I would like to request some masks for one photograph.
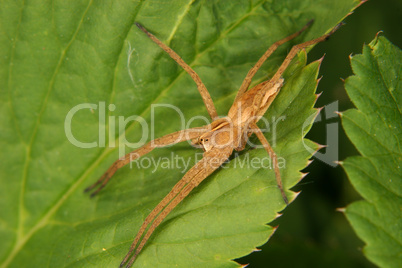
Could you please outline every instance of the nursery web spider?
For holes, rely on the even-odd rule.
[[[150,33],[140,24],[136,23],[137,27],[141,30],[160,47],[190,75],[196,84],[208,112],[213,121],[212,123],[203,127],[186,129],[163,136],[148,143],[142,147],[128,154],[114,162],[98,181],[84,191],[89,191],[97,187],[91,196],[96,195],[108,182],[116,171],[130,162],[150,152],[155,148],[161,147],[185,141],[192,140],[193,144],[204,150],[203,158],[193,166],[152,211],[146,218],[139,230],[127,254],[121,263],[120,268],[127,263],[126,267],[130,267],[155,229],[163,220],[188,194],[227,160],[234,150],[239,151],[243,150],[251,134],[255,133],[274,162],[274,171],[278,187],[285,203],[288,204],[288,200],[282,185],[280,172],[277,162],[277,156],[262,132],[256,124],[265,113],[283,86],[284,80],[281,76],[299,51],[309,46],[325,40],[339,28],[340,23],[328,33],[318,38],[293,46],[283,62],[272,78],[259,84],[248,90],[252,79],[256,73],[269,56],[282,44],[296,37],[309,27],[313,20],[311,20],[299,31],[271,45],[255,65],[251,68],[246,76],[226,117],[219,118],[213,102],[208,91],[198,75],[191,67],[184,62],[180,56]]]

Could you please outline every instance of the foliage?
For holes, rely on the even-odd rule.
[[[352,184],[365,200],[356,202],[348,206],[346,210],[346,215],[359,237],[365,241],[366,245],[364,252],[369,260],[381,267],[399,267],[401,263],[402,241],[402,236],[401,232],[402,184],[401,180],[402,156],[401,146],[402,142],[402,117],[401,113],[402,105],[402,54],[400,49],[389,42],[386,38],[377,36],[370,44],[363,47],[363,54],[351,57],[351,64],[355,75],[348,78],[345,84],[348,93],[357,108],[346,111],[342,115],[342,123],[347,134],[361,155],[347,158],[342,164],[346,171]]]
[[[316,22],[305,34],[283,47],[270,59],[255,79],[260,81],[273,73],[291,45],[320,36],[334,26],[356,6],[357,1],[310,1],[270,1],[171,1],[3,1],[0,7],[0,126],[0,179],[1,183],[0,260],[2,267],[23,267],[28,264],[34,267],[116,267],[125,254],[134,235],[147,214],[182,176],[182,169],[151,169],[125,168],[119,171],[105,190],[92,201],[82,193],[83,189],[97,179],[118,156],[119,146],[123,138],[133,142],[141,141],[143,128],[137,121],[130,121],[125,127],[117,124],[120,119],[139,114],[147,123],[156,122],[152,130],[156,137],[183,128],[180,119],[173,110],[157,108],[151,121],[152,104],[168,103],[180,108],[187,120],[196,115],[207,116],[193,82],[179,67],[133,25],[134,21],[140,22],[182,56],[200,75],[209,89],[220,114],[226,113],[246,72],[271,43],[297,30],[313,17]],[[139,267],[154,266],[230,267],[239,265],[229,260],[247,254],[266,241],[274,229],[267,225],[284,207],[271,170],[256,168],[238,168],[233,161],[212,176],[189,196],[156,231],[135,264]],[[286,115],[277,132],[276,152],[287,161],[282,177],[286,188],[293,187],[302,176],[298,171],[307,165],[310,155],[303,148],[301,127],[312,120],[318,62],[305,66],[305,54],[301,53],[285,75],[286,85],[268,113],[268,120]],[[67,114],[74,107],[84,103],[94,104],[93,109],[83,109],[76,113],[72,121],[72,133],[77,140],[84,142],[99,142],[95,148],[78,148],[67,139],[64,124]],[[153,152],[149,159],[164,159],[176,155],[194,160],[195,150],[186,143]],[[266,157],[265,151],[258,149],[242,155],[237,159]],[[107,108],[104,121],[101,112],[103,104]],[[317,148],[312,142],[303,141],[312,148]],[[103,142],[99,133],[107,133]],[[117,126],[113,128],[113,117]]]

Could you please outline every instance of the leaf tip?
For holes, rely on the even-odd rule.
[[[338,212],[345,213],[346,209],[347,208],[343,207],[341,208],[336,208],[337,213]]]
[[[306,173],[301,173],[301,176],[300,180],[304,179],[309,173],[310,172],[304,172]]]
[[[318,147],[319,148],[315,151],[318,151],[324,148],[327,148],[328,146],[329,145],[324,145],[317,143],[316,144]]]
[[[322,57],[315,61],[319,63],[320,66],[321,64],[324,59],[326,55],[325,52]]]
[[[298,197],[301,192],[302,191],[297,191],[299,192],[293,192],[293,197],[292,195],[291,202],[292,202]]]
[[[313,151],[313,155],[315,154],[322,149],[327,147],[327,145],[322,145],[316,142],[313,142],[316,147],[317,148]],[[312,161],[307,164],[310,165],[313,160],[309,160]]]
[[[377,32],[374,39],[369,44],[370,48],[373,49],[376,45],[378,41],[380,36],[383,32],[382,30],[381,30]]]
[[[304,179],[309,173],[310,172],[300,172],[301,176],[300,174],[300,177],[297,182],[298,183]]]
[[[306,167],[310,165],[310,164],[315,160],[311,159],[307,161],[307,163]],[[314,151],[316,152],[319,150]]]
[[[381,33],[382,35],[383,31],[381,30],[376,33],[376,38],[378,38]]]
[[[318,107],[314,108],[316,111],[316,115],[315,113],[314,120],[315,120],[319,114],[320,114],[324,107]]]
[[[332,161],[337,165],[341,165],[342,166],[343,165],[343,161]]]
[[[322,92],[318,93],[315,94],[316,98],[315,101],[319,100],[318,99],[322,94]],[[318,81],[318,83],[320,79],[321,81],[321,78],[319,78]]]
[[[282,216],[284,214],[280,213],[276,213],[275,218],[276,219]]]
[[[324,109],[323,105],[322,107],[318,107],[316,108],[318,113],[319,113]]]
[[[332,161],[333,165],[330,166],[335,167],[336,167],[341,164],[340,163],[338,160],[334,160],[336,161]]]

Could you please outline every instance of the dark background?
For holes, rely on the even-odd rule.
[[[343,170],[339,165],[334,168],[316,159],[304,172],[310,172],[293,190],[301,193],[295,202],[289,205],[283,216],[271,223],[272,226],[280,225],[268,244],[261,247],[262,251],[254,253],[238,260],[242,264],[250,263],[248,267],[265,267],[264,263],[271,263],[270,267],[376,267],[363,256],[362,251],[364,244],[356,235],[343,214],[336,209],[345,207],[352,202],[361,198],[349,182]],[[343,111],[354,107],[348,98],[341,78],[345,79],[352,74],[349,58],[350,54],[361,54],[363,45],[371,42],[379,31],[395,45],[402,48],[402,1],[396,0],[372,0],[365,3],[343,22],[347,23],[326,42],[318,44],[309,54],[309,61],[315,60],[326,54],[325,58],[322,64],[320,72],[323,77],[318,87],[318,92],[322,92],[322,96],[318,99],[316,107],[321,107],[339,100],[339,110]],[[315,124],[307,137],[321,144],[326,144],[326,123],[338,123],[339,129],[339,160],[343,160],[347,157],[358,153],[344,133],[339,117],[325,120],[324,110],[321,115],[324,120]]]

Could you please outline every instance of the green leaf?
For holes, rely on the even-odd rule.
[[[351,64],[355,75],[348,78],[345,83],[347,92],[357,108],[346,111],[342,115],[342,124],[347,134],[361,155],[348,158],[342,163],[352,184],[364,199],[347,206],[346,215],[357,234],[366,244],[363,251],[369,260],[381,267],[399,267],[402,262],[402,235],[401,231],[402,185],[401,178],[402,170],[402,117],[401,113],[402,105],[402,51],[385,38],[377,36],[370,44],[363,47],[363,54],[351,57]]]
[[[127,166],[118,171],[104,190],[93,200],[83,193],[83,189],[97,180],[118,157],[120,148],[129,151],[122,141],[144,142],[152,137],[143,135],[147,125],[157,137],[184,128],[176,111],[165,107],[152,109],[151,104],[170,104],[178,107],[185,117],[186,123],[194,116],[208,116],[193,81],[182,69],[133,25],[135,21],[140,22],[175,51],[198,72],[208,88],[220,115],[226,114],[247,71],[273,42],[298,30],[311,18],[315,19],[314,25],[299,37],[280,48],[265,64],[254,81],[262,81],[272,74],[284,58],[291,45],[320,36],[333,27],[357,5],[358,1],[263,1],[13,1],[2,1],[0,8],[0,182],[0,259],[1,267],[117,267],[127,251],[137,230],[150,211],[182,176],[185,168],[176,164],[175,156],[194,162],[201,153],[186,143],[154,151],[143,159],[167,161],[168,167],[131,168]],[[140,267],[238,267],[232,259],[248,254],[267,241],[274,229],[266,224],[274,219],[285,206],[278,190],[272,170],[258,166],[239,167],[239,161],[257,159],[267,165],[269,158],[262,148],[241,155],[213,174],[186,198],[157,229],[133,266]],[[306,55],[301,52],[284,76],[286,84],[265,117],[277,121],[276,138],[266,133],[277,154],[287,161],[282,173],[284,185],[288,190],[303,177],[299,171],[307,165],[310,153],[305,150],[302,140],[316,112],[313,108],[319,60],[305,67]],[[81,148],[74,145],[66,133],[65,120],[71,110],[81,104],[92,105],[75,113],[71,123],[71,133],[77,141],[98,144],[92,148]],[[144,118],[144,122],[131,121],[124,126],[120,121],[134,115]],[[316,144],[304,139],[304,145],[316,150]],[[199,118],[190,125],[204,124]],[[292,200],[296,194],[288,192]],[[101,116],[105,106],[105,119]]]

